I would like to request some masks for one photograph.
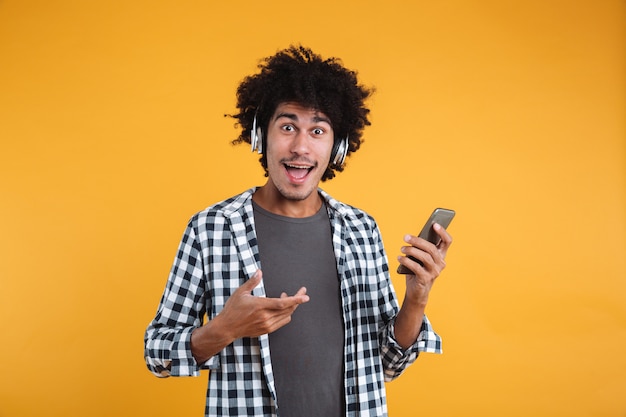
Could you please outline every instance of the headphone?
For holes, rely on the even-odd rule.
[[[348,136],[345,138],[334,142],[330,160],[331,164],[338,165],[342,165],[345,161],[349,147],[348,144]],[[255,115],[250,136],[251,140],[251,151],[261,154],[264,152],[263,146],[264,139],[262,131],[260,126],[257,126],[257,119]]]

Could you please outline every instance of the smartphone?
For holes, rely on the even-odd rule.
[[[434,223],[437,223],[445,229],[448,227],[455,215],[455,211],[453,210],[442,208],[436,208],[427,221],[418,236],[436,245],[440,243],[440,238],[433,228]],[[402,274],[413,274],[413,272],[402,264],[400,264],[397,270],[397,273]],[[410,259],[421,264],[421,262],[413,257],[409,257]]]

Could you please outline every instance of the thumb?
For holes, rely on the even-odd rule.
[[[242,291],[251,293],[261,281],[262,279],[262,272],[261,270],[257,270],[253,276],[251,277],[239,287]]]

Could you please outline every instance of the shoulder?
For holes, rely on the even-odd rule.
[[[359,208],[335,199],[324,191],[320,189],[320,194],[325,201],[328,207],[329,213],[331,217],[340,218],[347,224],[362,227],[369,229],[377,229],[376,221],[372,216],[365,211]]]
[[[222,223],[226,222],[228,218],[233,217],[242,218],[252,211],[251,201],[255,188],[251,188],[237,195],[213,204],[202,210],[194,214],[189,221],[189,226],[194,227],[203,226]]]

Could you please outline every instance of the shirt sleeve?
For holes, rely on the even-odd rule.
[[[377,267],[380,278],[379,297],[379,304],[385,324],[379,331],[380,353],[384,371],[385,381],[390,381],[401,375],[417,358],[421,352],[436,353],[442,353],[440,336],[433,329],[428,318],[424,315],[421,328],[415,343],[407,349],[403,349],[396,339],[395,334],[395,320],[399,311],[398,301],[390,278],[387,258],[379,231],[377,226],[374,231],[378,254]]]
[[[422,325],[416,341],[413,345],[406,349],[402,348],[395,338],[395,318],[390,321],[383,329],[381,333],[381,355],[384,366],[385,381],[390,381],[401,375],[407,367],[415,361],[421,352],[441,354],[442,350],[441,338],[433,329],[431,323],[424,314]]]
[[[206,307],[205,282],[200,246],[196,239],[197,233],[190,222],[183,236],[155,317],[146,329],[144,340],[144,355],[148,369],[155,375],[159,377],[178,376],[198,376],[201,368],[192,355],[190,343],[192,330],[202,325]]]

